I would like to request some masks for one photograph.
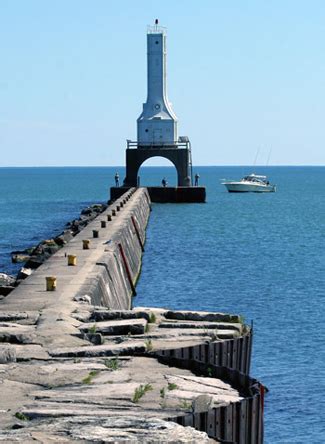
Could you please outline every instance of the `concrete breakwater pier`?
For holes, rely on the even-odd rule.
[[[163,308],[132,308],[145,240],[145,231],[150,213],[151,202],[147,190],[131,188],[114,202],[0,302],[0,442],[196,442],[263,443],[263,413],[264,387],[249,376],[252,342],[252,330],[237,315],[191,311],[174,311]]]
[[[16,276],[9,275],[5,273],[0,273],[0,300],[6,296],[36,269],[46,261],[50,257],[60,249],[83,229],[97,216],[107,208],[106,204],[101,203],[99,204],[94,204],[89,207],[83,208],[78,219],[74,219],[68,222],[61,233],[54,236],[50,239],[43,240],[35,245],[22,250],[11,252],[11,257],[12,263],[18,264],[22,265]]]

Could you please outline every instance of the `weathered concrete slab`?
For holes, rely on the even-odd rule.
[[[103,322],[91,323],[87,323],[80,326],[80,330],[87,333],[91,331],[100,333],[104,335],[113,335],[144,334],[146,329],[147,323],[145,319],[139,318],[141,319],[131,319],[115,320]]]
[[[143,318],[149,320],[149,311],[124,310],[120,310],[96,309],[91,313],[91,319],[96,322],[114,320],[121,319],[134,319]]]
[[[190,428],[169,426],[168,419],[203,406],[203,396],[211,392],[211,402],[226,404],[240,399],[237,392],[224,382],[209,378],[201,378],[194,375],[188,370],[174,368],[158,363],[155,358],[143,357],[128,357],[115,359],[98,359],[47,361],[37,365],[31,363],[12,364],[6,367],[7,382],[1,388],[4,409],[0,413],[0,420],[8,429],[0,431],[0,441],[19,442],[27,442],[31,438],[38,442],[47,442],[52,439],[56,442],[63,442],[73,436],[76,440],[92,436],[91,442],[95,442],[96,437],[109,441],[120,442],[131,437],[136,442],[156,442],[158,436],[164,442],[211,442],[206,434]],[[13,390],[18,394],[19,402],[9,394]],[[8,428],[15,424],[23,429],[14,431]],[[84,430],[81,435],[76,433],[77,428]],[[168,430],[173,430],[173,435],[168,435]],[[140,388],[147,388],[141,392]]]
[[[17,343],[32,343],[36,341],[35,332],[35,326],[24,326],[13,323],[0,322],[0,342]]]
[[[0,322],[13,322],[25,319],[29,318],[26,312],[1,312],[0,310]]]
[[[49,355],[46,351],[41,345],[35,344],[29,344],[19,345],[15,344],[14,347],[15,348],[17,361],[36,360],[45,360],[49,359]]]
[[[219,321],[221,322],[201,320],[196,321],[180,319],[166,319],[165,315],[171,312],[164,309],[140,308],[133,310],[113,311],[95,308],[91,314],[91,319],[100,319],[100,322],[95,322],[82,323],[79,328],[82,333],[96,332],[104,335],[105,344],[112,345],[118,343],[123,344],[135,339],[142,339],[146,345],[147,351],[174,349],[185,347],[190,347],[204,343],[226,339],[230,339],[238,337],[244,332],[242,323]],[[197,318],[202,319],[208,317],[210,313],[200,312]],[[188,312],[176,312],[176,316],[181,318],[186,317]],[[85,317],[88,319],[90,313]],[[128,337],[132,334],[132,338]]]
[[[0,408],[0,436],[2,431],[10,427],[17,422],[15,415],[19,408],[21,408],[28,399],[28,394],[33,391],[37,389],[37,385],[22,383],[8,379],[3,378],[3,374],[0,373],[0,391],[1,395]]]
[[[185,320],[198,321],[221,322],[231,322],[240,323],[240,316],[236,315],[221,313],[208,312],[192,311],[174,311],[168,310],[165,314],[166,319],[172,319]]]
[[[188,321],[186,322],[163,322],[159,324],[159,328],[169,328],[192,329],[207,329],[211,330],[215,329],[220,330],[218,329],[229,330],[235,330],[240,333],[242,330],[242,324],[238,323],[222,322],[208,322],[200,321],[194,322]]]
[[[102,345],[94,346],[72,347],[62,348],[51,350],[49,350],[49,354],[53,357],[90,357],[113,356],[119,356],[132,355],[136,353],[143,353],[147,350],[143,341],[130,341],[129,343],[125,343],[120,345]]]
[[[15,362],[16,360],[16,350],[14,346],[7,344],[0,344],[0,364],[6,364],[10,362]]]
[[[76,442],[80,443],[97,442],[101,443],[108,442],[116,442],[140,443],[147,444],[167,442],[171,443],[186,444],[200,443],[204,444],[213,442],[208,437],[206,433],[198,431],[190,427],[183,427],[177,424],[159,419],[146,419],[132,418],[125,416],[103,418],[99,418],[93,415],[88,417],[78,416],[59,418],[47,425],[46,432],[41,424],[25,430],[12,430],[4,432],[0,432],[0,442],[7,441],[5,442],[43,443],[47,442],[64,443]]]
[[[38,382],[39,388],[28,393],[31,400],[19,409],[20,414],[32,420],[65,418],[75,416],[81,416],[85,418],[95,416],[99,418],[126,416],[130,418],[167,418],[183,414],[191,409],[192,403],[200,396],[210,394],[213,403],[225,405],[241,399],[237,391],[230,386],[216,379],[196,377],[190,370],[174,368],[158,363],[156,359],[147,357],[133,357],[133,358],[104,361],[90,360],[83,362],[66,361],[61,363],[55,362],[48,362],[38,366],[26,363],[23,367],[23,373],[13,366],[8,371],[8,376],[21,384],[22,380],[27,384]],[[50,374],[52,377],[52,389],[48,391]]]

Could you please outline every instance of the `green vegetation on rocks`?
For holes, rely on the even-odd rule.
[[[120,363],[118,359],[119,358],[114,358],[110,359],[106,359],[104,362],[104,364],[108,369],[113,370],[111,371],[118,370],[120,367]]]
[[[141,385],[135,389],[132,400],[133,403],[138,403],[141,398],[149,391],[153,390],[152,385],[150,384],[144,384],[146,385]]]
[[[151,351],[153,350],[153,345],[151,339],[145,341],[145,345],[146,351],[150,352]]]
[[[83,384],[90,384],[92,383],[92,379],[100,372],[96,370],[94,370],[90,372],[87,377],[85,377],[82,381]]]
[[[18,419],[22,421],[26,421],[30,419],[27,416],[20,412],[16,412],[14,416]]]
[[[156,323],[156,317],[155,313],[152,313],[152,311],[149,315],[149,323]]]

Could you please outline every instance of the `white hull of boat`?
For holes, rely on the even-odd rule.
[[[275,192],[277,188],[273,185],[265,185],[249,183],[237,182],[224,182],[223,185],[225,185],[228,191],[231,192],[260,192],[258,193],[265,192]]]

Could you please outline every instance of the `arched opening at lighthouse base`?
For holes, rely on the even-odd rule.
[[[176,167],[171,161],[161,157],[157,156],[156,157],[148,159],[142,163],[139,169],[137,174],[138,180],[138,186],[143,186],[147,187],[154,186],[161,186],[164,179],[167,187],[168,186],[176,187],[178,183],[178,176]]]
[[[168,160],[175,167],[177,174],[177,180],[174,186],[189,186],[191,181],[190,174],[190,155],[188,149],[178,148],[149,148],[145,149],[126,149],[126,177],[124,183],[127,186],[138,186],[138,179],[140,167],[148,160],[154,158],[161,157]],[[140,182],[141,186],[148,185],[143,183],[140,175]],[[161,177],[159,185],[161,184]],[[155,183],[156,187],[158,184]]]

